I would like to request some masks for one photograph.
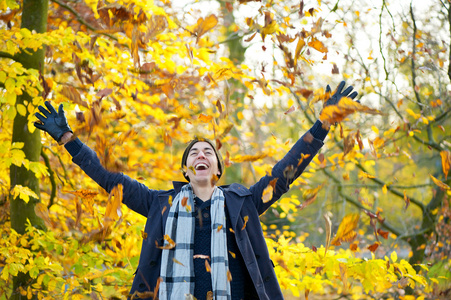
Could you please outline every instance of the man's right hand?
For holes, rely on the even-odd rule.
[[[45,101],[46,110],[42,105],[38,107],[41,113],[36,113],[35,115],[39,120],[41,122],[34,122],[35,127],[48,133],[49,133],[52,138],[59,143],[60,143],[63,135],[68,132],[73,133],[73,132],[69,126],[64,112],[62,103],[59,107],[58,112],[55,109],[48,101]]]

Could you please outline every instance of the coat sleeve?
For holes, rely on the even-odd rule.
[[[151,190],[141,183],[132,179],[128,176],[121,173],[110,172],[102,166],[98,157],[94,151],[77,139],[65,147],[73,157],[72,161],[76,164],[92,179],[107,192],[110,193],[114,187],[120,184],[123,186],[123,200],[122,202],[134,211],[146,217],[148,216],[152,201],[157,201],[154,199],[158,199],[158,190]]]
[[[264,212],[285,193],[289,190],[291,183],[299,177],[324,144],[323,141],[326,136],[328,131],[322,128],[322,123],[318,120],[312,128],[308,131],[298,140],[284,157],[272,169],[271,175],[267,175],[261,178],[257,183],[250,187],[252,198],[260,215]],[[262,199],[263,192],[270,183],[270,181],[277,179],[271,200],[265,202]]]

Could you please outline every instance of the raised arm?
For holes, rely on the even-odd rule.
[[[151,201],[157,198],[158,191],[149,189],[144,185],[121,173],[110,172],[102,166],[95,152],[81,142],[73,133],[67,122],[62,105],[61,104],[57,113],[50,103],[46,101],[45,104],[46,108],[39,106],[40,113],[34,115],[41,121],[33,123],[36,127],[50,134],[60,145],[64,145],[73,158],[73,162],[80,166],[83,171],[100,186],[109,193],[120,183],[123,187],[123,203],[133,210],[147,217]]]
[[[266,210],[285,193],[289,190],[291,183],[297,179],[302,173],[321,148],[323,146],[323,142],[329,131],[329,126],[324,126],[321,120],[317,120],[313,127],[298,140],[284,157],[273,168],[271,174],[263,177],[255,184],[250,188],[254,202],[260,215]],[[324,103],[324,107],[337,104],[344,96],[353,99],[359,94],[352,91],[354,87],[350,86],[344,89],[346,82],[342,81],[337,88],[332,96]],[[262,198],[264,190],[276,180],[273,190],[273,194],[270,201],[264,201]],[[326,94],[331,92],[330,86],[327,84]]]

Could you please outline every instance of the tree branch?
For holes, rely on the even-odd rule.
[[[412,37],[413,35],[412,46],[411,64],[412,82],[413,88],[415,96],[417,103],[420,107],[419,106],[420,110],[422,109],[421,104],[422,106],[421,100],[419,94],[416,89],[416,81],[415,64],[416,44],[416,39],[417,29],[416,22],[413,11],[412,3],[411,1],[410,8],[410,14],[412,19],[413,25],[413,32]]]
[[[9,54],[11,53],[0,51],[0,58],[3,58],[15,60],[15,59],[14,55]]]
[[[44,151],[44,148],[42,148],[41,152],[41,156],[44,160],[46,166],[49,172],[49,176],[51,184],[51,193],[49,203],[47,206],[48,209],[53,205],[55,196],[56,196],[56,184],[53,170],[51,168],[48,156],[47,155]]]

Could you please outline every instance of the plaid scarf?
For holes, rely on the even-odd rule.
[[[187,183],[177,195],[174,200],[168,215],[165,230],[165,235],[168,235],[175,243],[175,247],[168,249],[163,249],[160,274],[162,279],[159,292],[159,299],[163,300],[180,299],[190,299],[190,295],[194,295],[194,265],[193,260],[195,217],[193,210],[194,204],[194,196],[191,185]],[[231,299],[231,292],[230,283],[227,278],[228,268],[228,262],[225,213],[224,194],[220,188],[216,187],[211,197],[212,201],[210,211],[212,220],[211,227],[211,271],[213,294],[213,299],[218,300],[227,300]],[[169,246],[169,242],[165,238],[165,246]]]

